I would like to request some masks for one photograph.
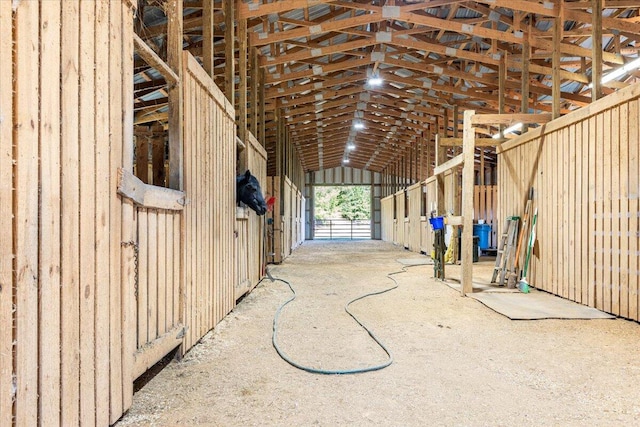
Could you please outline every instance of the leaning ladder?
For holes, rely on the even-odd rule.
[[[506,273],[512,269],[513,257],[513,253],[515,249],[517,239],[519,220],[521,219],[517,216],[508,216],[501,236],[496,258],[496,262],[493,273],[491,283],[495,283],[499,273],[499,285],[504,287],[505,281]]]

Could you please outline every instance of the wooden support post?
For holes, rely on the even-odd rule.
[[[464,111],[463,146],[463,151],[464,161],[462,185],[462,208],[463,224],[462,243],[461,247],[462,253],[461,259],[462,263],[462,286],[461,291],[463,296],[473,292],[473,287],[472,283],[473,275],[473,219],[474,161],[474,148],[475,132],[470,120],[475,113],[472,109]]]
[[[225,26],[225,94],[231,105],[235,106],[235,35],[234,31],[235,13],[235,0],[224,0]]]
[[[178,190],[183,190],[183,186],[182,127],[182,90],[180,82],[169,86],[168,93],[169,110],[168,115],[169,153],[169,187]],[[182,47],[183,43],[183,0],[168,0],[166,4],[166,13],[168,21],[167,36],[167,63],[180,79],[182,75],[183,63]]]
[[[501,55],[498,73],[499,74],[498,81],[499,79],[498,98],[498,114],[505,114],[505,90],[507,70],[506,51]],[[501,123],[499,126],[499,131],[502,137],[502,132],[504,127]]]
[[[136,139],[136,176],[143,182],[147,184],[149,183],[148,170],[149,140],[148,136],[137,136]]]
[[[529,72],[530,50],[529,38],[531,33],[531,26],[529,26],[529,31],[525,34],[522,49],[522,58],[521,81],[521,114],[527,114],[529,109],[529,94],[530,76]],[[523,123],[522,133],[528,132],[528,125]]]
[[[165,139],[163,133],[160,131],[154,135],[152,141],[152,157],[153,185],[164,187],[166,175],[165,168]]]
[[[592,83],[592,101],[599,99],[603,96],[601,80],[602,78],[602,25],[602,0],[591,0],[592,16]]]
[[[239,94],[238,98],[238,112],[239,116],[238,125],[238,135],[244,144],[248,142],[247,133],[247,90],[248,86],[247,82],[248,68],[247,53],[248,55],[247,40],[247,23],[246,19],[238,19],[238,42],[239,48],[238,65],[239,85],[238,90]]]
[[[259,92],[259,140],[262,146],[264,147],[266,143],[265,133],[266,127],[265,104],[265,70],[261,68],[259,70],[260,87]]]
[[[214,47],[214,33],[215,29],[214,10],[214,1],[203,1],[202,29],[203,33],[203,39],[202,51],[203,69],[214,79],[215,52]]]
[[[252,48],[250,51],[251,64],[250,71],[250,111],[251,115],[250,126],[251,131],[256,138],[258,137],[258,121],[259,99],[258,95],[259,89],[259,78],[258,53],[257,48]]]
[[[560,112],[561,96],[560,89],[561,91],[560,82],[561,84],[560,75],[560,63],[561,59],[560,44],[562,41],[562,31],[563,21],[561,16],[554,18],[553,37],[552,68],[552,115],[553,119],[560,117]]]
[[[458,123],[459,121],[459,108],[456,104],[453,109],[453,137],[458,137],[459,135]]]
[[[444,175],[442,174],[438,174],[436,180],[437,178],[437,186],[436,207],[438,215],[443,215],[445,210],[444,195],[445,190]],[[436,167],[445,163],[447,159],[446,156],[445,148],[441,146],[439,142],[440,138],[440,134],[436,134],[435,139],[436,157],[435,161]],[[435,173],[435,167],[434,170]]]

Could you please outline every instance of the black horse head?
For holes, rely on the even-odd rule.
[[[267,206],[263,196],[259,182],[255,176],[252,175],[248,169],[243,175],[238,175],[236,178],[237,189],[236,187],[236,197],[238,206],[242,202],[256,212],[260,216],[265,214],[267,210]]]

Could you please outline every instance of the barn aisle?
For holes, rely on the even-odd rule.
[[[357,302],[351,308],[392,351],[395,363],[383,370],[359,375],[315,375],[294,368],[278,357],[270,342],[274,311],[291,295],[283,283],[264,281],[179,362],[173,361],[135,394],[133,406],[116,426],[320,426],[529,425],[633,425],[640,416],[640,355],[638,348],[640,324],[624,320],[550,320],[512,321],[446,285],[432,280],[433,266],[417,266],[395,276],[400,286],[396,290]],[[286,307],[281,316],[279,338],[284,351],[299,363],[327,369],[338,369],[383,362],[386,356],[342,310],[345,303],[359,295],[394,285],[385,275],[402,267],[396,260],[421,256],[380,241],[307,241],[280,265],[270,267],[273,276],[292,282],[299,299]]]

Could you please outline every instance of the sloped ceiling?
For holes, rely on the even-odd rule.
[[[236,20],[247,19],[249,47],[259,49],[258,66],[264,69],[267,118],[266,147],[272,152],[275,145],[275,113],[283,117],[306,172],[339,166],[348,158],[350,167],[382,171],[417,144],[433,144],[433,136],[439,131],[453,135],[464,110],[473,109],[480,113],[522,113],[522,75],[527,70],[529,87],[527,112],[552,112],[553,51],[556,46],[559,53],[560,102],[562,114],[591,103],[592,48],[591,1],[537,1],[515,0],[466,1],[446,0],[376,0],[360,1],[294,0],[278,1],[254,0],[236,3]],[[639,1],[603,1],[602,6],[602,61],[604,74],[637,58],[640,39]],[[140,34],[161,52],[166,23],[161,1],[139,0]],[[139,122],[144,122],[144,117],[162,117],[164,95],[151,84],[159,77],[143,67],[137,71],[137,85],[148,88],[136,101]],[[184,0],[184,46],[197,56],[202,54],[202,14],[203,0]],[[224,87],[225,53],[224,3],[215,0],[215,79],[220,87]],[[604,87],[605,94],[635,82],[640,76],[639,71],[632,71]],[[557,16],[563,21],[554,44],[554,21]],[[367,81],[372,75],[381,78],[383,82],[375,87]],[[486,127],[486,134],[496,133],[497,128]],[[361,123],[365,128],[355,129],[355,123]]]

